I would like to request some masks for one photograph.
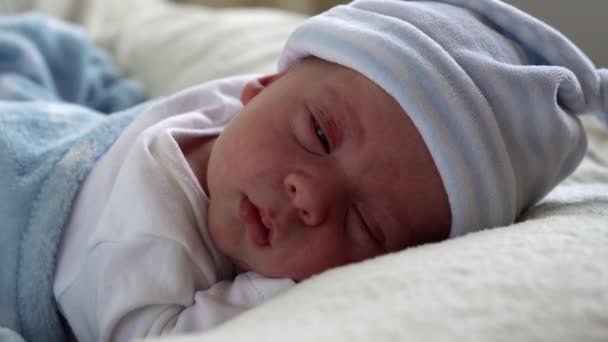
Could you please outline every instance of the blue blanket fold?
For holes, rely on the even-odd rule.
[[[68,334],[58,310],[53,294],[53,281],[58,245],[74,199],[82,182],[94,163],[111,145],[122,131],[148,104],[132,107],[143,100],[143,90],[139,83],[123,78],[107,54],[93,45],[79,28],[36,14],[12,17],[0,17],[0,341],[65,341]]]

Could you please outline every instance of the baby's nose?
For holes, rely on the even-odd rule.
[[[295,172],[286,176],[284,182],[285,191],[297,215],[304,224],[311,227],[318,226],[326,220],[329,212],[333,195],[331,193],[339,190],[334,186],[329,186],[316,181],[310,176]]]

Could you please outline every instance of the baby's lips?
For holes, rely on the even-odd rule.
[[[247,227],[249,238],[258,246],[262,247],[269,246],[270,242],[269,240],[270,232],[263,223],[258,209],[245,195],[240,203],[239,212],[240,217]]]
[[[271,231],[275,230],[274,229],[274,222],[270,213],[272,211],[269,209],[259,208],[259,212],[261,220],[265,227]]]

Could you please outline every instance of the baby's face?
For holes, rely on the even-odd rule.
[[[303,279],[332,267],[358,261],[426,242],[441,240],[448,236],[450,223],[449,205],[441,180],[428,151],[418,132],[395,100],[374,83],[355,71],[317,59],[307,59],[291,68],[286,74],[263,78],[246,86],[242,96],[245,107],[229,124],[215,142],[209,159],[207,181],[210,200],[208,222],[211,235],[218,248],[240,266],[267,276]]]

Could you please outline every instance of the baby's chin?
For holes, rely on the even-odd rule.
[[[254,272],[263,276],[270,278],[290,278],[295,281],[299,281],[307,277],[301,277],[293,276],[286,274],[281,274],[278,272],[269,272],[261,270],[255,268],[250,266],[247,262],[242,260],[229,257],[230,261],[235,265],[237,269],[237,273],[250,272]]]
[[[229,257],[230,261],[236,266],[238,273],[249,272],[254,272],[266,277],[275,278],[286,278],[283,276],[279,276],[270,274],[261,270],[255,268],[250,265],[250,264],[243,260],[234,258],[233,257]]]
[[[231,262],[235,265],[238,271],[238,273],[248,272],[249,271],[253,271],[255,272],[249,264],[248,264],[244,261],[230,257],[228,257]]]

